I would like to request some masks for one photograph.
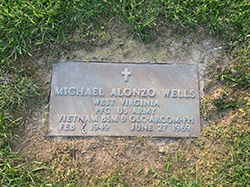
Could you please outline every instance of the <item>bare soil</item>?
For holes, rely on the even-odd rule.
[[[111,23],[103,29],[97,31],[93,31],[91,36],[86,36],[83,30],[79,29],[69,37],[68,41],[61,46],[51,45],[48,49],[38,53],[33,52],[33,57],[29,58],[41,69],[36,74],[40,80],[39,86],[45,88],[46,92],[42,105],[38,108],[31,110],[25,120],[25,129],[20,135],[18,145],[14,146],[16,151],[23,154],[27,160],[27,163],[32,164],[34,160],[52,168],[54,172],[51,176],[55,182],[69,179],[71,173],[74,173],[76,178],[81,178],[80,181],[87,182],[91,185],[95,185],[94,179],[105,180],[116,172],[120,174],[131,186],[135,186],[147,184],[153,184],[150,169],[153,168],[159,173],[163,173],[166,162],[165,156],[169,150],[169,143],[173,148],[177,141],[182,140],[187,143],[193,139],[189,138],[184,139],[176,138],[127,137],[94,137],[72,138],[56,138],[46,137],[48,125],[48,116],[51,70],[51,64],[55,62],[65,62],[69,61],[88,62],[106,62],[110,63],[115,62],[124,63],[128,62],[133,63],[155,63],[178,64],[196,64],[199,66],[200,82],[200,94],[201,98],[206,98],[206,91],[209,81],[209,65],[212,63],[219,63],[222,58],[225,63],[228,63],[228,59],[223,49],[218,49],[221,45],[220,41],[213,38],[203,29],[201,28],[196,31],[180,30],[173,28],[160,28],[157,34],[151,33],[153,40],[149,43],[140,42],[133,33],[127,31],[127,28],[121,27],[112,27],[118,23],[110,24],[116,20],[111,20]],[[220,88],[214,88],[214,97],[220,97]],[[204,128],[210,122],[203,120],[202,128]]]

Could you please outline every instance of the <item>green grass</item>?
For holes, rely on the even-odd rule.
[[[129,25],[132,32],[142,40],[150,41],[149,31],[155,31],[159,25],[165,26],[172,25],[176,25],[180,27],[191,27],[202,26],[208,28],[210,32],[226,39],[228,49],[232,49],[237,43],[243,43],[249,39],[249,27],[250,23],[249,19],[250,15],[249,11],[250,7],[249,1],[236,1],[232,0],[228,1],[206,0],[206,1],[195,0],[191,1],[179,0],[168,0],[164,1],[160,0],[146,1],[147,0],[137,1],[132,0],[124,1],[106,1],[96,0],[92,1],[88,0],[68,1],[54,1],[50,0],[44,1],[32,1],[26,2],[21,0],[17,1],[10,1],[4,0],[1,5],[0,12],[1,17],[0,22],[0,28],[1,32],[0,39],[0,51],[2,51],[2,61],[12,57],[17,57],[22,54],[31,54],[31,50],[41,45],[46,45],[51,42],[59,42],[63,40],[67,34],[72,33],[78,26],[83,25],[86,27],[92,23],[98,28],[98,22],[103,15],[108,18],[119,15],[122,21]]]
[[[175,152],[170,153],[166,157],[166,163],[170,163],[165,168],[165,172],[171,172],[167,175],[159,174],[153,169],[151,171],[157,185],[184,186],[210,186],[228,184],[232,186],[244,186],[248,185],[250,169],[249,164],[249,127],[247,126],[250,122],[249,96],[250,74],[250,48],[249,44],[250,34],[250,1],[246,0],[219,0],[154,0],[150,1],[144,0],[139,1],[131,0],[124,1],[120,0],[92,0],[57,1],[47,0],[28,1],[20,0],[14,1],[2,0],[0,7],[0,52],[1,61],[0,80],[0,96],[1,100],[0,113],[0,184],[4,186],[20,186],[41,185],[45,184],[45,178],[38,172],[43,171],[44,166],[34,162],[31,166],[20,167],[25,161],[21,155],[17,155],[11,151],[11,142],[15,138],[17,131],[22,124],[26,113],[26,109],[43,95],[44,89],[33,86],[39,82],[35,75],[39,68],[31,63],[23,63],[22,59],[46,48],[53,44],[59,45],[65,42],[78,27],[83,27],[85,32],[91,23],[97,31],[100,27],[104,17],[107,20],[117,16],[123,24],[127,25],[135,38],[148,43],[157,35],[159,27],[175,27],[195,30],[199,27],[204,27],[215,37],[221,38],[224,42],[224,47],[232,58],[232,65],[228,67],[222,67],[212,73],[211,79],[218,81],[223,87],[223,96],[219,99],[210,99],[204,102],[214,105],[211,111],[203,105],[202,112],[205,118],[215,113],[229,110],[237,114],[234,121],[238,125],[215,124],[207,128],[197,140],[193,139],[193,143],[199,151],[197,155],[204,154],[201,159],[203,163],[194,165],[188,168],[190,162],[183,157],[184,152],[189,150],[181,147]],[[224,141],[222,149],[226,154],[212,159],[219,164],[211,164],[205,154],[209,149],[203,139],[213,142]],[[96,183],[104,186],[127,185],[118,173],[121,171],[116,171],[103,182]],[[174,172],[174,164],[180,165],[180,169]]]

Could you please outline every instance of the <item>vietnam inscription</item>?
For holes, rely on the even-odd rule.
[[[198,86],[198,73],[197,66],[193,65],[184,65],[148,64],[127,64],[105,63],[90,63],[69,62],[54,64],[53,68],[50,101],[49,126],[48,136],[97,136],[101,135],[108,136],[149,136],[172,137],[197,137],[200,132],[199,93]]]

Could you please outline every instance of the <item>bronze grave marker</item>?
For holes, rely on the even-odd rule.
[[[54,64],[53,68],[50,100],[49,125],[48,136],[148,136],[171,137],[197,137],[200,132],[200,123],[198,73],[198,69],[196,65],[175,65],[159,64],[91,63],[67,62],[63,63]]]

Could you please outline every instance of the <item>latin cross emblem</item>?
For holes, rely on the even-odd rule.
[[[131,71],[130,73],[127,67],[126,69],[125,67],[124,71],[121,72],[121,73],[124,77],[125,82],[128,82],[128,76],[132,75]]]

